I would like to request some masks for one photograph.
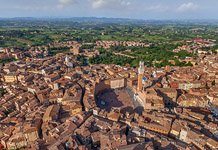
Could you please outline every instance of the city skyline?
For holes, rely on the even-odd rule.
[[[14,0],[8,1],[4,0],[0,0],[1,4],[0,8],[2,11],[0,17],[4,18],[23,17],[96,17],[119,18],[142,19],[158,19],[162,20],[169,19],[180,19],[178,20],[187,19],[218,19],[216,15],[216,9],[218,5],[218,1],[212,0],[209,3],[202,0],[168,0],[164,1],[156,0],[109,0],[50,0],[43,1],[41,0],[31,0],[33,1],[23,0],[16,1]]]

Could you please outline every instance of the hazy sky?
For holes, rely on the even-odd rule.
[[[106,17],[125,18],[148,19],[218,19],[218,0],[0,0],[0,17]]]

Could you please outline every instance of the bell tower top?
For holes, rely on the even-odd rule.
[[[144,67],[144,61],[140,61],[139,64],[138,72],[139,74],[143,74],[145,70]]]
[[[69,58],[67,54],[65,57],[65,62],[66,64],[69,63]]]

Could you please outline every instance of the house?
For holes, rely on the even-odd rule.
[[[4,76],[4,81],[7,83],[17,82],[18,80],[18,74],[16,73],[9,73],[5,75]]]

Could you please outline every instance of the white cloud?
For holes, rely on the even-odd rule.
[[[45,6],[22,6],[16,5],[18,6],[12,7],[15,9],[27,11],[46,11],[50,9],[49,7]]]
[[[129,6],[131,4],[130,1],[126,0],[90,0],[92,5],[92,8],[96,9],[105,8],[110,8],[108,9],[115,8],[120,8]]]
[[[79,3],[78,2],[77,0],[58,0],[59,4],[58,2],[58,8],[62,8],[75,4]]]
[[[158,4],[156,5],[146,6],[145,9],[147,11],[160,12],[164,12],[168,10],[170,8],[168,6],[160,5],[162,4]]]
[[[178,12],[186,12],[193,11],[197,9],[198,9],[198,5],[195,4],[191,2],[187,3],[185,3],[180,5],[177,9]]]

